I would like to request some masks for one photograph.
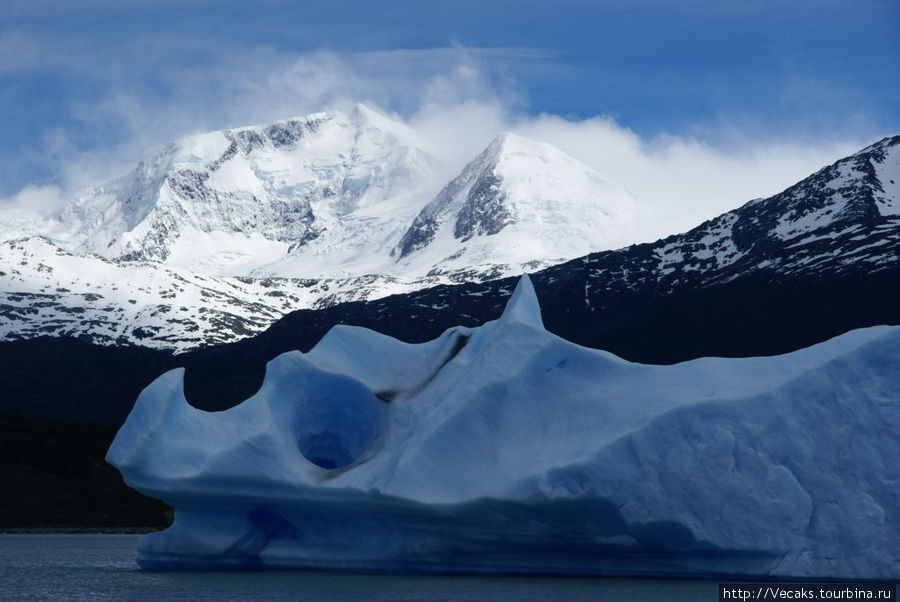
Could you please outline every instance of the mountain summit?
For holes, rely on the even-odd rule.
[[[624,242],[623,235],[638,210],[636,202],[624,189],[607,181],[594,170],[553,146],[510,133],[504,133],[497,137],[423,208],[392,251],[399,262],[426,254],[447,254],[449,261],[460,265],[485,263],[522,262],[537,258],[572,258],[603,248],[613,248]]]
[[[238,275],[277,258],[320,237],[340,237],[344,218],[358,210],[373,207],[428,180],[437,160],[424,149],[411,129],[360,104],[350,112],[319,113],[266,125],[232,129],[187,137],[141,163],[132,174],[86,191],[59,218],[69,227],[60,233],[74,251],[96,253],[112,259],[161,261],[209,275]]]

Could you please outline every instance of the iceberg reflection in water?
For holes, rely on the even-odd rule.
[[[123,535],[0,534],[0,598],[12,600],[89,600],[93,601],[152,600],[199,602],[214,602],[258,600],[293,602],[420,602],[424,600],[451,600],[455,602],[536,602],[540,601],[595,602],[599,600],[633,601],[656,600],[691,602],[716,599],[718,586],[715,582],[701,581],[625,578],[576,578],[550,577],[401,575],[271,571],[267,572],[158,572],[137,570],[133,554],[137,536]]]
[[[166,373],[144,390],[107,454],[130,486],[176,507],[175,522],[169,529],[140,538],[137,562],[146,569],[322,569],[363,571],[420,572],[779,576],[886,579],[899,576],[900,538],[897,521],[900,443],[900,328],[876,327],[853,332],[784,356],[736,359],[705,358],[670,366],[635,365],[608,353],[579,347],[545,331],[530,279],[523,277],[500,319],[477,328],[454,328],[426,344],[407,344],[362,328],[335,326],[310,353],[288,352],[270,362],[260,391],[236,407],[215,414],[197,410],[185,402],[181,370]]]

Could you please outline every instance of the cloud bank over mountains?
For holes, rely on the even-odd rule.
[[[186,135],[225,127],[267,122],[325,109],[346,109],[361,100],[407,122],[437,155],[446,161],[446,177],[459,170],[464,163],[503,131],[511,131],[555,145],[631,191],[649,209],[646,227],[636,235],[635,243],[683,230],[753,198],[770,195],[869,141],[851,136],[801,140],[742,137],[724,127],[715,143],[709,137],[668,135],[642,137],[608,114],[584,119],[551,114],[529,114],[526,94],[501,73],[503,64],[545,61],[546,55],[529,49],[476,49],[457,46],[429,50],[403,50],[346,54],[317,52],[291,57],[261,52],[257,55],[236,57],[233,64],[195,74],[181,72],[170,74],[181,82],[173,96],[165,100],[123,88],[96,103],[74,104],[78,117],[85,125],[119,131],[119,139],[105,147],[86,148],[68,132],[44,141],[47,157],[56,164],[59,182],[29,184],[3,198],[2,208],[23,211],[48,211],[71,199],[79,190],[127,172],[148,153]]]

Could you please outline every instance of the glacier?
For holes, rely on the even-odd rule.
[[[320,569],[348,571],[732,576],[778,578],[897,579],[900,570],[900,327],[873,326],[786,355],[735,359],[705,358],[668,366],[633,364],[604,351],[580,347],[545,331],[531,280],[523,276],[500,318],[477,328],[451,328],[429,343],[409,344],[358,327],[336,326],[308,353],[288,352],[270,361],[260,391],[233,408],[215,413],[195,409],[185,400],[182,369],[165,373],[143,391],[106,455],[131,487],[176,508],[172,527],[140,537],[137,553],[141,568],[151,570]]]

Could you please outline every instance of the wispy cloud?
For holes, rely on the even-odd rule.
[[[126,56],[140,56],[146,47],[163,45],[171,52],[216,53],[216,63],[154,71],[157,82],[122,76],[115,65],[106,65],[93,75],[98,90],[67,101],[65,109],[71,118],[70,127],[47,130],[35,145],[45,161],[54,163],[59,185],[69,197],[83,187],[125,172],[149,152],[183,136],[211,130],[277,120],[321,110],[350,107],[354,102],[364,101],[409,118],[427,107],[451,109],[474,100],[510,109],[524,104],[524,96],[501,71],[508,62],[546,60],[546,52],[522,48],[470,48],[454,45],[441,48],[345,53],[318,51],[298,55],[278,52],[270,48],[258,48],[250,52],[217,52],[206,47],[215,42],[172,41],[166,36],[152,36],[131,41]],[[74,60],[72,70],[90,72],[90,65]],[[141,59],[125,60],[136,69],[141,69]]]
[[[824,166],[857,150],[872,140],[859,137],[828,138],[795,140],[766,136],[736,135],[732,132],[722,136],[728,145],[716,146],[697,138],[665,135],[645,139],[606,115],[582,120],[546,114],[535,116],[507,111],[503,104],[486,99],[481,101],[472,100],[447,106],[427,105],[411,119],[411,123],[436,146],[458,162],[474,155],[498,132],[508,130],[555,145],[596,170],[609,180],[624,186],[645,206],[646,219],[632,242],[646,241],[684,230],[753,199],[775,194]]]

